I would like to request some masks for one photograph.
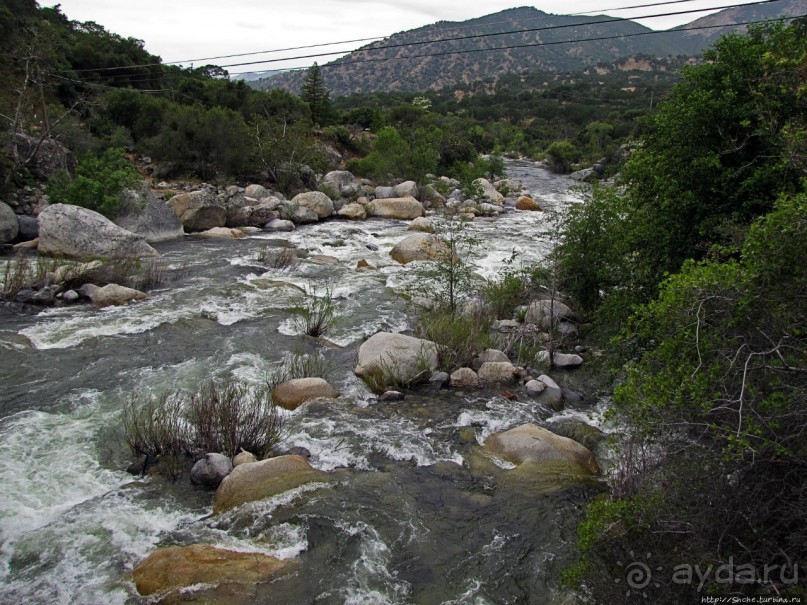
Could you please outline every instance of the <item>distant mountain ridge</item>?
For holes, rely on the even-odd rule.
[[[549,14],[532,7],[514,8],[462,22],[441,22],[396,34],[363,47],[346,56],[321,66],[326,84],[334,96],[381,91],[422,91],[495,78],[502,74],[538,70],[558,72],[578,71],[600,63],[612,63],[621,59],[639,56],[661,57],[673,55],[696,56],[715,39],[739,23],[806,12],[802,0],[781,0],[768,4],[728,9],[667,32],[658,33],[636,22],[602,15],[588,17]],[[277,74],[251,83],[254,87],[262,89],[279,88],[299,92],[305,73],[297,71]],[[721,24],[721,29],[689,31],[685,28]]]

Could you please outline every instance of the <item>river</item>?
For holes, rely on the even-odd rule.
[[[179,279],[151,292],[148,301],[99,311],[85,305],[49,309],[33,315],[0,308],[0,481],[0,601],[10,603],[120,604],[149,602],[135,591],[130,570],[157,547],[201,542],[284,557],[300,556],[300,570],[294,577],[255,589],[248,603],[356,603],[479,604],[560,602],[559,575],[569,556],[582,508],[600,488],[595,483],[548,490],[508,476],[507,471],[480,453],[479,445],[490,433],[530,421],[541,422],[559,414],[532,400],[510,401],[494,392],[418,392],[395,404],[380,403],[352,373],[360,342],[377,331],[406,331],[410,326],[406,304],[395,292],[413,273],[390,259],[389,250],[405,233],[405,222],[375,219],[363,222],[327,221],[282,236],[262,234],[243,240],[214,240],[191,237],[155,245],[164,259],[181,272]],[[123,470],[132,462],[121,429],[122,404],[131,396],[194,388],[206,378],[230,375],[257,384],[292,351],[319,352],[333,365],[330,381],[343,395],[337,404],[306,406],[286,415],[286,447],[301,446],[310,450],[312,466],[339,474],[335,484],[307,486],[217,517],[210,517],[211,494],[186,485],[134,478]],[[496,219],[476,219],[471,228],[483,241],[471,262],[481,276],[494,277],[515,249],[520,263],[538,261],[550,246],[550,212],[510,212]],[[332,288],[341,320],[328,338],[341,348],[328,347],[297,333],[287,310],[300,293],[278,281],[309,289]],[[523,162],[508,162],[508,176],[521,181],[542,202],[559,213],[576,199],[569,181]],[[261,249],[289,244],[340,259],[338,267],[306,261],[285,272],[261,265]],[[599,423],[601,408],[590,402],[559,413]],[[359,259],[366,259],[378,271],[356,271]]]

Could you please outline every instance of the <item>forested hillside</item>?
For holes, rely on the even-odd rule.
[[[557,254],[565,289],[592,318],[594,329],[613,338],[608,346],[619,374],[611,414],[621,427],[615,440],[618,456],[610,498],[594,503],[580,532],[581,565],[568,576],[574,585],[588,585],[596,602],[626,602],[645,595],[655,603],[693,602],[699,595],[804,594],[804,578],[798,575],[806,554],[805,447],[807,348],[807,233],[806,90],[807,22],[756,28],[747,36],[725,36],[706,55],[705,64],[685,69],[683,78],[650,119],[650,128],[622,172],[621,187],[596,189],[574,213]],[[640,567],[641,580],[627,573]],[[705,579],[694,580],[696,566]]]

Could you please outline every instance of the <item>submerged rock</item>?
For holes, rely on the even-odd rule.
[[[484,443],[486,449],[516,464],[551,462],[567,462],[585,469],[590,473],[596,475],[600,474],[600,469],[592,452],[572,439],[560,436],[548,430],[533,424],[526,424],[506,431],[492,434]]]
[[[77,291],[81,294],[90,299],[95,307],[101,308],[109,306],[118,306],[126,304],[134,300],[143,300],[147,298],[146,294],[137,290],[115,284],[108,284],[103,287],[99,287],[92,284],[85,284]]]
[[[265,499],[307,483],[324,480],[327,476],[322,472],[313,468],[303,457],[294,455],[285,455],[249,464],[240,464],[222,482],[214,495],[213,512],[215,514],[235,508],[245,503]]]
[[[542,211],[542,208],[538,202],[528,196],[522,196],[518,198],[515,206],[517,210],[536,211]]]
[[[133,579],[138,592],[144,596],[204,584],[216,584],[225,582],[248,583],[268,582],[284,574],[293,572],[299,567],[298,559],[287,559],[283,560],[263,554],[231,551],[204,544],[196,544],[185,547],[176,546],[158,549],[148,557],[133,570]]]

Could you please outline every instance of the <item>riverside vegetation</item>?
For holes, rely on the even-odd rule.
[[[522,382],[542,363],[550,368],[580,323],[589,346],[607,349],[614,372],[612,419],[620,428],[611,439],[616,458],[607,494],[591,503],[578,535],[579,560],[564,575],[567,586],[594,602],[626,602],[645,595],[662,604],[697,598],[703,586],[658,573],[640,587],[625,584],[624,564],[639,552],[649,567],[670,570],[681,564],[794,567],[805,560],[805,374],[806,329],[805,214],[807,198],[805,62],[807,23],[798,20],[790,25],[767,25],[721,39],[698,66],[684,68],[682,78],[656,110],[629,133],[588,122],[574,143],[554,141],[541,148],[557,170],[568,170],[583,157],[615,156],[619,141],[637,140],[614,185],[594,187],[558,228],[557,243],[543,267],[507,267],[498,279],[480,282],[465,260],[476,244],[465,230],[466,220],[492,204],[478,178],[501,176],[501,164],[478,153],[519,149],[469,119],[436,112],[434,102],[394,97],[394,107],[382,110],[375,101],[351,111],[335,109],[313,70],[306,101],[284,92],[258,93],[209,69],[144,68],[126,85],[100,72],[95,77],[110,89],[93,98],[75,81],[48,86],[45,102],[60,119],[51,128],[35,115],[28,79],[2,102],[25,109],[6,134],[14,142],[3,158],[4,182],[7,192],[35,180],[35,155],[26,155],[16,135],[25,129],[48,138],[58,134],[83,156],[73,177],[58,172],[48,188],[54,199],[93,207],[115,219],[117,192],[131,184],[131,167],[119,145],[154,156],[145,166],[157,178],[179,175],[218,179],[262,172],[282,195],[316,187],[368,211],[377,200],[357,201],[373,188],[369,182],[311,182],[311,175],[328,167],[327,143],[340,147],[354,173],[392,184],[411,177],[454,212],[432,222],[434,250],[410,293],[419,343],[409,368],[382,356],[362,378],[378,393],[431,380],[437,371],[464,370],[495,344],[523,367]],[[235,381],[208,383],[196,393],[130,401],[125,416],[129,446],[140,456],[165,458],[165,472],[178,475],[186,470],[167,459],[191,461],[203,450],[234,456],[243,448],[263,457],[276,447],[283,428],[274,406],[279,384],[326,377],[327,371],[315,358],[297,356],[263,388],[250,391]],[[136,41],[120,39],[98,28],[67,21],[60,11],[20,2],[14,19],[1,21],[9,40],[19,39],[26,19],[70,51],[68,32],[85,42],[93,52],[123,53],[117,61],[144,63],[153,60]],[[338,314],[332,290],[309,293],[289,311],[301,319],[298,329],[315,339],[325,336]],[[710,595],[804,594],[804,579],[787,574],[769,581],[708,582]],[[11,298],[23,283],[39,292],[58,266],[20,259],[7,266],[2,293]],[[154,98],[136,92],[146,77],[158,81],[169,74],[178,78],[177,90],[200,103]],[[317,204],[279,197],[271,212],[294,214]],[[84,69],[77,55],[67,52],[46,59],[54,69]],[[523,319],[503,340],[492,341],[493,321]],[[2,76],[13,82],[34,59],[34,52],[20,57]],[[295,265],[297,257],[282,251],[261,258],[279,269]],[[563,308],[559,293],[583,315],[582,320]],[[127,275],[143,261],[122,260]],[[549,300],[549,315],[535,313]]]

